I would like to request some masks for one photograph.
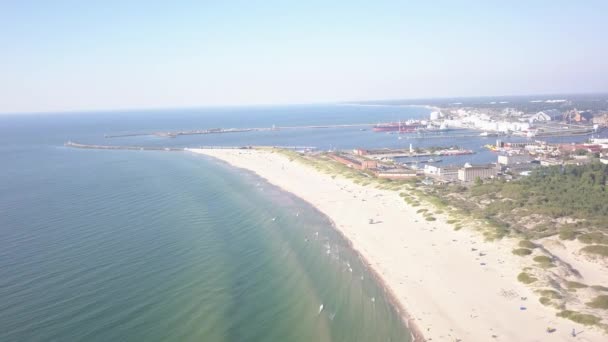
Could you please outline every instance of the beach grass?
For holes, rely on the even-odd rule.
[[[575,230],[568,228],[564,228],[559,231],[559,239],[564,240],[571,240],[569,241],[575,240],[578,234]]]
[[[559,317],[566,318],[578,323],[585,325],[594,325],[598,324],[602,319],[598,317],[590,314],[583,314],[575,311],[569,310],[564,310],[556,314]]]
[[[587,233],[579,235],[577,239],[581,242],[587,244],[608,244],[608,236],[600,232],[589,232],[591,233]]]
[[[596,297],[590,302],[586,303],[587,306],[592,308],[608,310],[608,295],[601,295]]]
[[[601,291],[608,292],[608,287],[599,285],[591,285],[593,286],[589,286],[593,289],[597,291]]]
[[[519,256],[526,256],[532,254],[532,252],[530,249],[524,248],[518,248],[513,250],[512,249],[512,253]]]
[[[582,252],[589,254],[596,255],[603,257],[608,257],[608,246],[604,245],[591,245],[582,248],[581,251]]]
[[[570,290],[574,290],[583,288],[587,288],[588,286],[582,283],[574,281],[567,281],[565,284],[566,288]]]
[[[538,279],[532,276],[525,272],[522,272],[518,275],[517,280],[525,284],[530,284],[536,282]]]
[[[538,292],[540,293],[542,297],[544,297],[552,299],[562,299],[562,295],[558,292],[554,290],[550,289],[545,289]]]
[[[542,267],[545,268],[553,267],[555,266],[553,263],[551,258],[543,255],[539,255],[541,256],[536,256],[532,259],[536,262]]]
[[[532,249],[537,248],[538,246],[532,242],[528,240],[522,240],[520,241],[519,241],[518,245],[523,248]]]

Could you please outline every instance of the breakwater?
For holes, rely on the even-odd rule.
[[[190,149],[244,149],[267,148],[273,148],[305,151],[311,151],[316,150],[316,147],[310,146],[204,146],[182,147],[145,146],[123,145],[107,145],[83,144],[69,141],[64,144],[64,146],[73,148],[88,149],[118,150],[129,150],[152,151],[186,151]]]
[[[374,125],[370,123],[357,123],[353,124],[316,125],[288,126],[257,127],[251,128],[216,128],[196,130],[172,131],[161,131],[146,133],[142,132],[128,133],[104,134],[104,138],[117,138],[143,136],[153,136],[175,138],[180,136],[197,135],[219,134],[232,133],[240,133],[262,131],[273,131],[299,129],[315,129],[336,128],[359,127],[370,127]]]
[[[64,146],[68,147],[86,149],[93,149],[116,150],[140,150],[163,151],[184,151],[184,148],[169,147],[147,146],[132,146],[110,145],[105,145],[83,144],[77,143],[69,141],[64,144]]]

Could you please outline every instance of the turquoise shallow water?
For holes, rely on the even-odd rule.
[[[252,174],[232,168],[218,161],[187,153],[79,150],[62,147],[58,137],[42,134],[25,139],[23,134],[0,147],[3,164],[0,177],[0,341],[9,341],[408,341],[409,334],[382,289],[331,226],[329,221],[308,204],[268,184]],[[87,135],[82,130],[73,135]]]

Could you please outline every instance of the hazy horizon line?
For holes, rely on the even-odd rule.
[[[432,101],[443,100],[476,99],[521,98],[541,96],[575,96],[608,95],[608,90],[596,92],[540,93],[509,95],[451,96],[403,98],[378,99],[356,100],[307,102],[299,103],[281,103],[235,104],[199,105],[144,107],[100,108],[57,110],[29,111],[0,112],[0,116],[21,115],[36,115],[45,114],[50,115],[73,114],[80,113],[84,114],[89,113],[114,112],[141,112],[152,111],[175,110],[211,109],[234,108],[259,107],[276,107],[299,106],[326,105],[337,105],[376,104],[379,102],[404,101]],[[418,103],[396,104],[387,103],[383,105],[394,106],[425,106],[434,105],[431,103]]]

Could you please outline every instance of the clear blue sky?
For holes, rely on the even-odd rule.
[[[608,1],[355,1],[118,1],[0,0],[0,112],[16,112],[229,105],[302,103],[376,99],[576,92],[608,92]]]

